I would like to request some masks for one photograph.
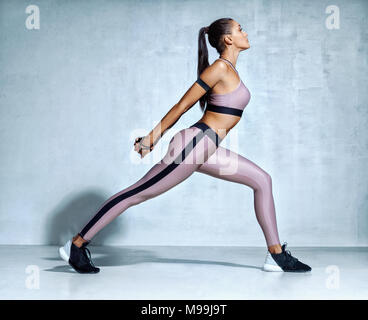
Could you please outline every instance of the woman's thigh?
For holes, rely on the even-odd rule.
[[[215,152],[208,158],[206,162],[199,166],[196,171],[202,173],[221,179],[246,185],[254,189],[261,188],[264,182],[268,182],[271,178],[267,172],[250,160],[241,155],[223,147],[219,146]]]
[[[112,196],[102,205],[96,214],[83,229],[80,234],[86,239],[91,239],[96,233],[120,214],[130,207],[157,196],[167,191],[186,179],[191,175],[216,151],[217,147],[210,132],[204,132],[202,126],[186,128],[180,131],[174,135],[169,144],[168,149],[163,159],[157,163],[141,178],[133,184]]]
[[[190,176],[216,151],[217,147],[216,143],[212,140],[211,132],[205,132],[197,127],[190,127],[181,130],[174,135],[169,143],[167,151],[163,158],[149,169],[144,176],[139,179],[133,184],[117,193],[108,199],[105,204],[111,202],[112,200],[116,203],[122,200],[126,200],[127,205],[134,205],[160,194],[172,188]]]
[[[218,147],[211,138],[210,136],[197,127],[190,127],[180,131],[174,135],[170,142],[165,156],[148,171],[138,184],[142,182],[148,184],[149,187],[145,189],[144,196],[150,198],[151,196],[155,196],[170,189],[189,177],[191,175],[213,155]]]

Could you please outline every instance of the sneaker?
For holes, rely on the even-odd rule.
[[[77,247],[70,239],[64,246],[59,248],[59,254],[61,258],[65,261],[69,263],[69,265],[73,267],[73,269],[79,273],[97,273],[101,270],[94,266],[91,259],[91,255],[89,249],[85,247],[87,246],[89,242],[84,242],[81,248]]]
[[[286,250],[287,243],[282,244],[282,253],[277,254],[273,254],[268,251],[266,257],[264,264],[263,271],[289,272],[307,272],[312,270],[311,267],[301,262],[296,258],[292,256],[289,250]]]

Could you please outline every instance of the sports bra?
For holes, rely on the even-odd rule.
[[[235,115],[236,116],[241,117],[244,109],[249,102],[251,95],[248,89],[240,78],[240,81],[236,89],[228,93],[224,94],[218,94],[210,93],[205,111],[210,111],[219,113]],[[196,82],[207,92],[211,89],[199,76]],[[237,71],[230,62],[222,58],[219,58],[230,65],[237,74],[239,75]]]

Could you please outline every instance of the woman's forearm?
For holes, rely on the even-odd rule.
[[[160,138],[164,135],[166,131],[172,127],[188,109],[186,109],[179,105],[180,104],[175,104],[169,111],[155,127],[147,136],[148,137],[149,135],[150,141],[150,145],[155,144],[157,143]]]

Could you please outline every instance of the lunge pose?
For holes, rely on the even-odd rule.
[[[286,243],[281,246],[278,234],[274,201],[272,193],[272,183],[270,175],[253,162],[230,150],[219,145],[228,133],[238,122],[251,97],[249,90],[242,81],[235,67],[239,53],[250,48],[247,34],[236,21],[230,18],[223,18],[215,21],[207,27],[200,28],[197,79],[178,102],[170,110],[156,127],[146,137],[138,137],[133,146],[142,158],[152,150],[164,133],[176,123],[183,114],[199,101],[203,114],[202,118],[191,126],[176,133],[170,141],[166,155],[157,163],[137,182],[114,195],[105,201],[96,213],[80,232],[59,249],[60,256],[80,273],[96,273],[100,270],[93,265],[87,246],[95,235],[103,228],[130,207],[157,196],[167,191],[197,172],[251,187],[254,191],[254,207],[257,220],[263,232],[268,249],[263,268],[266,271],[283,271],[302,272],[311,271],[310,267],[291,255],[290,251],[286,249]],[[207,34],[211,45],[221,56],[209,66],[205,34]]]

